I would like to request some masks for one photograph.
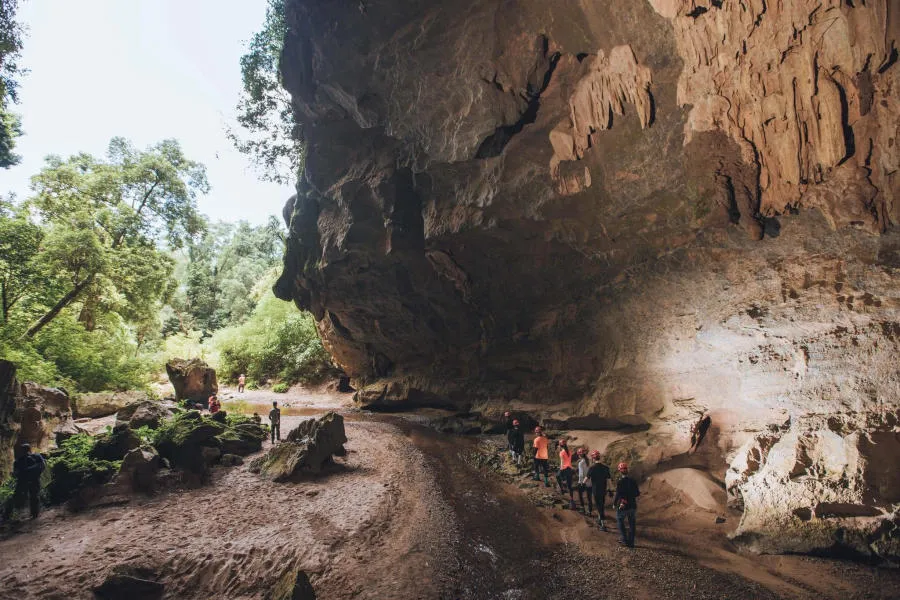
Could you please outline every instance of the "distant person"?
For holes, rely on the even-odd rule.
[[[570,500],[570,509],[575,510],[576,507],[574,499],[573,478],[572,459],[572,455],[568,448],[566,439],[561,439],[558,443],[560,463],[560,467],[556,477],[561,493],[564,494],[568,493]],[[563,482],[566,482],[566,489],[563,488]]]
[[[704,412],[698,421],[692,426],[691,447],[689,452],[696,452],[697,449],[702,442],[711,424],[711,418],[708,412]]]
[[[504,427],[507,434],[513,427],[513,418],[510,411],[506,411],[503,416],[504,420]]]
[[[543,433],[542,428],[539,426],[534,429],[535,437],[533,441],[534,457],[534,472],[533,479],[540,482],[540,474],[543,473],[545,487],[550,487],[549,478],[549,439]]]
[[[640,493],[637,484],[628,474],[628,465],[622,461],[617,468],[621,475],[616,487],[613,505],[616,509],[616,519],[621,538],[619,543],[634,548],[636,520],[636,501]],[[627,530],[625,523],[627,518],[628,524]]]
[[[7,501],[3,509],[3,520],[6,521],[10,519],[15,508],[21,508],[28,497],[31,516],[32,520],[38,517],[40,509],[40,477],[46,466],[45,460],[41,454],[31,452],[31,447],[27,443],[21,445],[22,455],[14,461],[12,474],[16,481],[13,494]]]
[[[255,423],[260,424],[261,422],[261,418],[259,414],[255,412],[253,413],[252,414],[252,419]]]
[[[221,405],[216,395],[212,395],[208,401],[208,407],[210,414],[215,414],[221,409]]]
[[[584,512],[585,505],[585,501],[584,497],[586,494],[588,507],[586,514],[591,515],[593,510],[592,483],[588,476],[589,466],[585,447],[579,447],[576,452],[577,487],[580,507]]]
[[[240,374],[238,378],[238,390],[239,394],[244,392],[246,379],[244,374]]]
[[[602,531],[606,531],[605,518],[605,495],[607,491],[608,482],[611,477],[611,473],[607,465],[603,464],[600,459],[600,453],[597,449],[589,453],[593,463],[588,470],[588,478],[590,481],[595,504],[597,505],[598,513],[598,525]]]
[[[524,434],[520,428],[520,423],[516,418],[512,422],[512,427],[507,433],[508,446],[511,458],[516,465],[521,465],[524,452]]]
[[[269,418],[271,426],[271,443],[274,444],[276,440],[280,441],[280,417],[281,413],[277,401],[273,401],[273,407],[269,414]]]

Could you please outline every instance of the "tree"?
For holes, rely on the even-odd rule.
[[[158,302],[171,292],[169,284],[174,262],[159,251],[163,243],[178,249],[202,230],[203,221],[196,209],[196,196],[209,190],[204,166],[186,158],[176,140],[166,140],[140,152],[123,138],[113,138],[105,161],[83,153],[64,160],[56,156],[47,157],[45,168],[31,180],[35,196],[26,203],[40,216],[48,231],[41,256],[65,290],[26,331],[24,338],[31,338],[78,298],[83,300],[81,321],[91,329],[95,307],[113,307],[128,320],[137,321],[148,318]]]
[[[37,258],[39,246],[45,234],[40,226],[32,222],[25,211],[0,197],[0,324],[4,325],[8,322],[10,313],[20,300],[41,284],[46,273]]]
[[[15,21],[18,0],[0,0],[0,167],[7,168],[18,163],[21,158],[14,153],[15,139],[22,134],[19,116],[8,111],[8,104],[17,102],[17,78],[24,72],[18,67],[17,62],[22,46],[22,27]]]
[[[300,131],[295,122],[291,98],[282,85],[280,73],[280,63],[286,29],[284,0],[269,0],[265,22],[262,30],[254,35],[249,45],[247,53],[240,59],[243,87],[243,92],[238,105],[238,123],[245,133],[241,134],[231,129],[226,132],[239,151],[250,156],[261,170],[262,179],[284,184],[292,184],[298,178],[305,159],[305,146],[300,139]]]

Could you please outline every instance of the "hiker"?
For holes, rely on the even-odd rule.
[[[545,487],[550,487],[548,462],[549,458],[549,439],[543,435],[542,428],[539,426],[534,429],[535,437],[533,441],[534,455],[534,470],[533,479],[539,482],[541,471],[543,474]]]
[[[698,421],[691,427],[691,447],[689,452],[696,452],[697,449],[702,442],[711,424],[711,418],[708,412],[704,412]]]
[[[215,414],[221,409],[221,405],[216,395],[212,395],[208,401],[208,407],[210,414]]]
[[[271,443],[274,444],[276,440],[280,441],[280,410],[277,401],[273,401],[273,407],[269,414],[269,418],[271,425]]]
[[[508,446],[511,458],[516,465],[521,465],[524,452],[524,435],[520,428],[520,423],[518,419],[513,419],[512,424],[512,428],[508,430],[507,434]]]
[[[244,374],[240,374],[238,380],[238,390],[239,394],[244,392],[245,384],[246,379]]]
[[[566,489],[563,488],[563,481],[565,481],[570,499],[570,509],[574,511],[576,507],[574,499],[573,481],[572,456],[569,450],[565,439],[561,439],[558,443],[560,462],[560,468],[556,476],[559,487],[562,494],[566,494]]]
[[[621,475],[616,487],[613,505],[616,509],[616,519],[621,538],[619,543],[630,547],[634,547],[636,521],[636,500],[640,493],[637,484],[628,474],[628,465],[624,462],[620,462],[617,468]],[[625,520],[627,519],[630,527],[626,530]]]
[[[592,483],[588,476],[589,468],[586,451],[585,447],[579,447],[576,452],[577,462],[577,486],[580,506],[583,512],[585,506],[584,497],[586,494],[588,503],[588,511],[584,514],[591,515],[593,510]]]
[[[260,424],[261,422],[261,418],[259,414],[255,412],[253,412],[251,418],[256,424]]]
[[[504,426],[507,433],[514,427],[512,423],[514,419],[513,419],[510,411],[506,411],[503,416],[504,418]]]
[[[588,470],[588,478],[591,483],[591,487],[594,499],[598,509],[598,525],[601,530],[607,531],[605,524],[605,500],[604,496],[607,490],[607,483],[611,476],[608,466],[604,464],[600,461],[600,453],[597,449],[589,453],[593,463]]]
[[[7,501],[3,511],[3,521],[10,520],[14,509],[22,507],[27,496],[29,501],[31,519],[37,519],[40,509],[40,477],[45,468],[46,464],[42,455],[38,453],[31,453],[31,446],[26,443],[21,445],[23,454],[14,461],[12,474],[16,481],[14,493]]]

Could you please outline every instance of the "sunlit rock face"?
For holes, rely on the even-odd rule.
[[[825,532],[804,550],[829,548],[838,529],[868,531],[855,548],[885,547],[885,515],[896,514],[897,479],[870,477],[872,456],[897,456],[900,351],[900,146],[900,14],[889,0],[772,3],[761,0],[613,0],[602,2],[515,0],[397,0],[353,2],[290,0],[282,72],[310,148],[304,178],[285,212],[291,231],[277,294],[313,311],[329,350],[355,381],[363,405],[447,405],[488,409],[515,402],[554,419],[588,415],[648,421],[651,430],[632,437],[648,467],[687,449],[687,428],[699,409],[712,411],[712,436],[729,462],[730,497],[746,508],[740,534],[762,550],[799,548],[767,538],[785,523]],[[779,466],[791,447],[847,456],[798,469]]]

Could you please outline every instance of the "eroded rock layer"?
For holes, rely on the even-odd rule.
[[[848,519],[871,532],[897,512],[896,480],[869,485],[867,459],[796,471],[765,466],[769,450],[745,464],[758,437],[792,419],[779,448],[820,435],[849,450],[897,434],[900,327],[900,201],[899,11],[892,0],[767,2],[763,0],[611,0],[607,2],[514,0],[364,0],[360,2],[289,0],[282,72],[309,148],[304,178],[284,212],[291,228],[284,270],[275,293],[313,311],[325,342],[368,405],[529,406],[555,418],[593,416],[605,422],[648,421],[643,459],[653,463],[684,451],[687,428],[698,410],[712,410],[714,440],[732,466],[731,491],[746,507],[742,532],[765,534],[789,520],[805,532],[815,524],[824,535],[805,549],[821,548]],[[851,494],[825,492],[829,480],[862,482]],[[788,498],[802,477],[810,481],[803,507]],[[754,492],[765,487],[781,499],[765,498],[769,511],[754,509]],[[815,511],[817,503],[863,504],[865,508]],[[840,433],[811,415],[839,415]]]

